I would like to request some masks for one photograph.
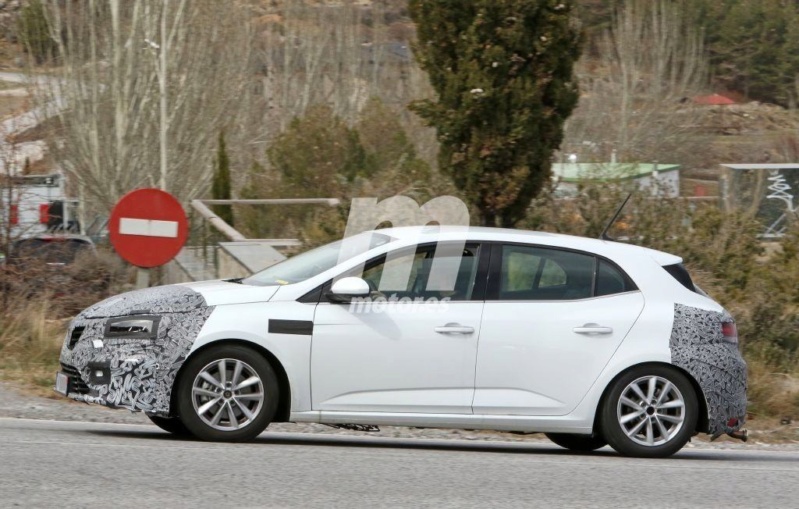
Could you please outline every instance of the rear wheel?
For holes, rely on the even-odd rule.
[[[163,430],[177,436],[191,436],[191,434],[182,422],[177,418],[167,418],[150,415],[148,413],[147,417],[157,426]]]
[[[604,447],[607,443],[601,436],[593,435],[566,434],[556,433],[546,433],[546,436],[554,443],[562,447],[573,451],[588,452]]]
[[[615,450],[624,455],[639,457],[667,457],[679,451],[688,441],[695,431],[698,413],[697,397],[689,380],[680,372],[666,366],[641,366],[626,373],[613,384],[601,411],[602,431],[605,439]]]
[[[185,367],[178,385],[178,409],[181,420],[188,430],[199,439],[210,441],[246,441],[255,438],[268,426],[276,412],[279,394],[277,378],[269,362],[252,349],[236,345],[224,345],[204,351],[190,358]]]

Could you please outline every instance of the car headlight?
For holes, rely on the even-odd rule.
[[[106,338],[154,339],[157,337],[158,327],[161,318],[157,316],[136,316],[134,317],[125,317],[111,318],[106,322],[104,336]]]

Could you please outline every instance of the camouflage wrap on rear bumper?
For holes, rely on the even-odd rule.
[[[208,307],[200,294],[188,288],[177,286],[166,286],[137,291],[108,299],[82,312],[71,323],[61,352],[60,361],[65,369],[80,377],[78,384],[71,384],[69,397],[76,400],[162,416],[169,416],[172,390],[178,373],[201,329],[212,312],[214,307]],[[150,339],[115,337],[105,338],[105,325],[111,317],[135,317],[144,315],[159,316],[157,335]],[[77,340],[72,336],[75,330],[79,336]],[[106,376],[100,377],[95,375],[102,372]]]
[[[745,424],[747,403],[746,395],[747,367],[736,346],[724,340],[721,330],[721,323],[733,319],[727,314],[676,304],[675,309],[675,317],[670,342],[670,347],[673,364],[687,371],[698,382],[707,405],[708,413],[708,432],[713,435],[738,431]]]

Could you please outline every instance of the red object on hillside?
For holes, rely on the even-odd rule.
[[[50,207],[49,203],[39,204],[39,222],[42,224],[46,224],[49,222],[50,214],[49,216]]]
[[[188,223],[185,212],[177,199],[170,194],[158,189],[140,189],[124,195],[113,209],[108,225],[110,240],[119,255],[131,264],[143,268],[151,268],[166,264],[180,252],[188,237]]]
[[[714,95],[700,96],[693,98],[694,103],[700,105],[720,106],[729,105],[733,105],[737,103],[735,101],[725,96],[718,94],[712,94]]]

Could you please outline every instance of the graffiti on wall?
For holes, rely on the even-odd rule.
[[[791,185],[781,171],[782,170],[770,170],[768,180],[769,184],[768,189],[769,193],[766,198],[769,200],[778,200],[785,203],[785,210],[774,222],[769,225],[764,236],[778,236],[783,234],[787,227],[787,221],[790,214],[796,214],[797,210],[794,204],[794,198]]]

